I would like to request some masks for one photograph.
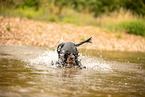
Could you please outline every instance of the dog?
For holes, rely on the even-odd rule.
[[[91,41],[92,37],[90,37],[90,38],[84,41],[79,43],[80,44],[75,44],[72,42],[64,42],[63,44],[63,42],[58,45],[57,49],[58,57],[58,61],[56,63],[57,66],[62,67],[69,67],[76,66],[80,68],[86,68],[84,65],[83,67],[78,57],[79,56],[79,52],[77,48],[79,46],[85,43],[93,43]]]

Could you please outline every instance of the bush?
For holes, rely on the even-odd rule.
[[[123,22],[121,24],[124,29],[125,29],[127,33],[132,34],[138,35],[145,36],[145,23],[143,21],[139,20],[135,20],[131,21]]]
[[[54,15],[52,15],[48,17],[49,19],[48,20],[52,22],[57,22],[58,21],[58,17]]]

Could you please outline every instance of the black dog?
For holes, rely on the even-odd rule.
[[[82,67],[80,60],[78,59],[78,55],[79,53],[77,49],[77,47],[87,42],[90,43],[92,43],[91,40],[92,37],[90,37],[90,38],[78,44],[74,44],[73,42],[68,42],[60,43],[57,48],[58,57],[58,61],[56,62],[57,66],[62,67],[64,67],[77,66],[81,68],[85,68],[86,67]]]

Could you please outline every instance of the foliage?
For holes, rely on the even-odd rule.
[[[1,0],[0,3],[1,7],[20,8],[29,7],[33,7],[37,10],[38,10],[45,7],[49,7],[49,9],[52,13],[54,10],[54,6],[58,8],[57,15],[61,15],[62,12],[65,6],[66,7],[73,8],[75,10],[81,12],[88,12],[94,14],[94,16],[97,16],[103,13],[110,12],[115,11],[113,10],[118,10],[123,7],[124,8],[128,10],[130,10],[134,13],[140,15],[145,15],[145,0]]]
[[[47,21],[63,23],[73,23],[77,25],[93,25],[101,27],[104,31],[109,32],[127,32],[133,34],[145,36],[145,27],[144,18],[140,19],[141,16],[142,18],[145,14],[145,1],[143,0],[93,0],[0,0],[0,14],[8,16],[15,16],[26,17],[30,19],[40,20]],[[133,13],[136,19],[132,18],[132,14],[126,14],[128,11]],[[121,38],[121,34],[116,37]],[[123,13],[120,12],[121,9],[123,9]],[[124,16],[128,16],[127,18]],[[113,13],[116,12],[116,14]],[[137,16],[135,15],[138,14]]]
[[[126,22],[122,22],[121,26],[123,26],[128,33],[133,34],[144,36],[145,36],[145,23],[139,20],[133,20],[135,21]]]
[[[127,9],[131,10],[133,14],[143,15],[144,17],[145,13],[145,0],[122,0],[121,5],[122,7]]]
[[[57,22],[58,21],[58,17],[54,15],[51,15],[48,20],[52,22]]]
[[[6,28],[8,32],[9,30],[10,32],[10,27],[9,26]]]

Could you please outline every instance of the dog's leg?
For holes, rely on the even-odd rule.
[[[56,61],[56,66],[61,67],[62,67],[66,64],[64,63],[63,63],[61,59],[58,59],[58,61]]]

